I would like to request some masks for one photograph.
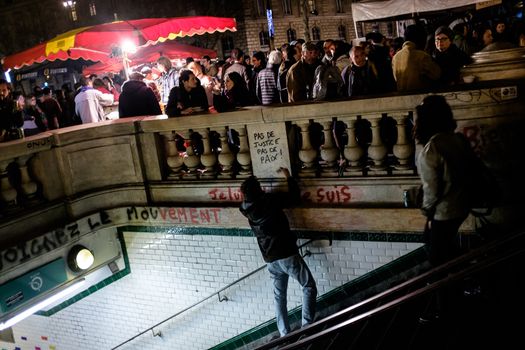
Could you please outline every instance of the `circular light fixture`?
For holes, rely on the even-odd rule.
[[[80,245],[76,245],[71,248],[68,254],[68,267],[75,272],[80,272],[86,270],[92,266],[94,262],[94,256],[92,252],[84,246]]]

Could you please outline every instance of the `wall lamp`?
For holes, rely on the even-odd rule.
[[[76,245],[71,248],[68,254],[67,259],[67,263],[70,269],[75,272],[81,272],[86,270],[92,266],[94,262],[94,256],[92,252],[87,248],[81,245]]]

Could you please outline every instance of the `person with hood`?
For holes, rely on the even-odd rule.
[[[290,229],[288,219],[282,208],[292,206],[300,201],[300,189],[287,168],[279,168],[278,172],[285,176],[288,183],[289,193],[264,193],[256,176],[251,176],[242,183],[241,189],[244,199],[240,208],[241,213],[247,218],[258,243],[263,258],[267,264],[267,268],[273,281],[275,302],[277,327],[282,337],[291,331],[288,318],[287,303],[287,292],[289,276],[298,281],[302,288],[303,295],[302,314],[302,327],[314,322],[317,291],[316,284],[311,272],[300,254],[296,243],[297,237]]]
[[[122,88],[119,100],[119,118],[124,118],[128,117],[152,115],[158,115],[162,114],[161,108],[153,90],[144,82],[144,75],[135,71],[134,73],[130,74],[129,80],[125,82]]]

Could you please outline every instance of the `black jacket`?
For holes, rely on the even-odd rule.
[[[452,43],[449,48],[445,52],[441,52],[436,49],[433,53],[432,56],[434,60],[440,67],[442,72],[440,80],[441,84],[445,86],[453,84],[460,82],[460,71],[463,66],[470,63],[470,57]]]
[[[166,108],[166,114],[170,117],[175,117],[181,115],[181,111],[190,107],[200,107],[204,111],[208,111],[209,106],[205,90],[200,84],[189,92],[184,89],[177,86],[171,89],[169,96],[168,102]]]
[[[288,220],[283,208],[293,205],[299,202],[300,198],[300,191],[298,186],[293,178],[288,178],[289,193],[263,193],[256,201],[252,202],[243,201],[240,210],[243,215],[247,217],[253,232],[257,239],[260,250],[265,261],[270,262],[292,256],[298,253],[298,248],[296,243],[297,239],[296,235],[290,229]]]
[[[119,98],[119,118],[139,116],[158,115],[162,114],[159,104],[152,89],[147,86],[144,82],[136,80],[129,80],[124,83],[121,94]]]

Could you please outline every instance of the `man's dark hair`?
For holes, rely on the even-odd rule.
[[[50,95],[51,93],[51,89],[49,87],[45,87],[42,91],[44,95]]]
[[[425,46],[426,42],[426,38],[427,36],[425,28],[421,25],[419,24],[415,24],[413,25],[409,25],[405,30],[404,37],[405,41],[410,41],[414,43],[416,45],[417,49],[423,50]]]
[[[256,200],[264,193],[261,188],[260,184],[258,180],[255,176],[251,175],[253,176],[248,177],[242,184],[241,187],[241,191],[244,197],[245,201],[250,202],[252,202]]]
[[[243,58],[244,54],[242,50],[238,48],[234,48],[233,50],[232,48],[231,55],[230,53],[231,58],[237,60],[241,60]]]
[[[79,82],[81,85],[82,86],[88,86],[88,85],[91,81],[92,80],[88,77],[86,77],[82,76],[81,78],[80,76]]]
[[[144,76],[142,73],[138,72],[134,72],[129,75],[129,80],[139,81],[143,81],[145,77]]]
[[[370,40],[375,43],[380,43],[383,41],[384,37],[384,35],[378,32],[368,32],[365,37],[367,41],[371,41]]]
[[[211,58],[209,57],[211,56],[205,55],[201,58],[204,60],[209,61],[207,62],[211,61]]]
[[[422,103],[416,107],[417,116],[413,133],[415,138],[422,144],[426,144],[433,135],[442,132],[451,132],[455,130],[457,126],[455,119],[454,121],[452,110],[444,97],[440,95],[431,95],[424,98]]]
[[[188,81],[190,79],[191,75],[195,75],[194,74],[191,70],[187,69],[183,69],[180,71],[179,78],[179,85],[181,89],[184,87],[184,82]]]

